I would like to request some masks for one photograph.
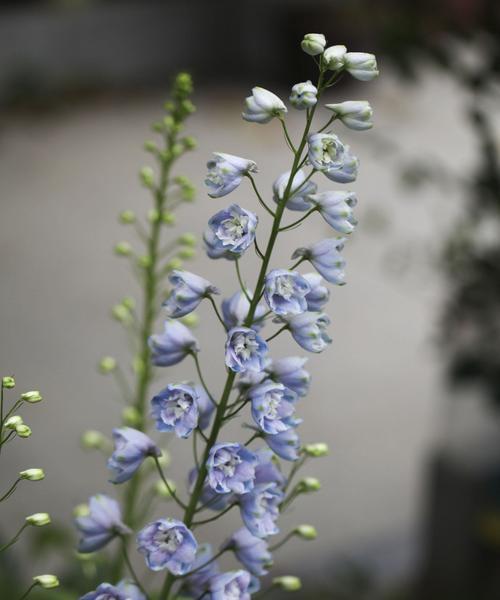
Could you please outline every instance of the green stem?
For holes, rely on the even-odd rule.
[[[245,285],[242,279],[238,258],[237,260],[236,258],[235,263],[237,276],[240,287],[242,291],[249,303],[253,302],[249,295]]]
[[[288,231],[296,227],[302,222],[308,218],[311,214],[317,210],[318,210],[317,207],[313,207],[299,219],[292,223],[286,226],[282,227],[281,227],[279,231],[282,232]]]
[[[15,490],[17,486],[21,480],[19,477],[12,485],[6,493],[1,497],[0,498],[0,502],[2,502],[10,497]]]
[[[291,266],[289,270],[293,271],[294,270],[303,262],[306,260],[304,257],[301,257],[298,261]]]
[[[295,532],[292,531],[285,536],[285,538],[273,546],[269,547],[269,552],[274,552],[281,547],[295,535]]]
[[[171,487],[167,479],[164,474],[157,456],[152,456],[153,459],[156,465],[159,474],[161,479],[166,487],[169,493],[174,500],[181,508],[185,510],[187,509],[187,505],[179,499],[175,491]]]
[[[263,207],[273,218],[275,217],[275,213],[269,208],[263,199],[259,191],[251,174],[248,173],[247,176],[251,182],[252,186],[257,197],[260,203]]]
[[[0,552],[2,552],[6,550],[17,542],[23,531],[27,528],[29,524],[28,523],[24,523],[23,525],[12,539],[11,541],[1,547],[0,548]]]
[[[127,549],[127,544],[126,539],[122,536],[120,536],[122,544],[122,551],[124,560],[131,575],[133,580],[147,599],[148,598],[147,594],[136,573],[130,560]]]
[[[201,370],[198,357],[196,352],[194,351],[190,353],[194,360],[198,376],[203,387],[210,400],[214,406],[217,406],[217,404],[209,390],[206,384],[203,376]]]
[[[283,118],[280,118],[280,120],[283,130],[285,138],[291,151],[295,154],[296,150],[292,141],[289,135],[285,122]]]
[[[36,582],[34,583],[33,583],[19,599],[19,600],[23,600],[27,597],[37,584]]]
[[[210,564],[214,562],[221,556],[226,552],[230,550],[230,548],[226,547],[221,550],[217,553],[210,559],[203,564],[182,576],[182,578],[188,577],[193,575],[195,573],[205,568]]]
[[[207,298],[211,303],[214,309],[216,315],[219,321],[223,327],[226,332],[228,329],[224,321],[221,316],[216,304],[212,296],[208,294]]]
[[[288,329],[288,324],[287,324],[283,326],[272,335],[264,340],[267,342],[271,341],[272,340],[278,336],[284,331],[287,329]]]
[[[236,503],[232,503],[222,511],[218,513],[214,516],[203,520],[197,521],[192,522],[191,525],[193,527],[206,524],[217,520],[228,512],[235,506],[238,504]]]

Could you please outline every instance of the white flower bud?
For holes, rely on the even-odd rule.
[[[370,81],[379,75],[376,58],[374,54],[359,52],[348,52],[344,58],[344,64],[347,71],[355,78],[362,81]]]
[[[29,524],[38,527],[44,526],[51,523],[51,519],[49,513],[34,513],[34,514],[27,516],[25,520]]]
[[[301,47],[304,52],[312,56],[318,55],[322,53],[326,45],[326,39],[323,34],[313,33],[307,33],[304,37],[301,43]]]
[[[33,581],[44,589],[50,589],[55,588],[59,586],[59,582],[58,578],[54,575],[50,574],[44,574],[33,577]]]
[[[32,481],[38,481],[44,479],[45,475],[44,471],[39,468],[30,468],[19,472],[20,479]]]
[[[4,422],[4,426],[8,429],[14,430],[19,426],[23,424],[23,420],[21,416],[17,415],[14,415],[10,417]]]
[[[124,241],[117,243],[114,248],[114,253],[120,256],[127,256],[131,255],[132,251],[132,247],[131,246],[128,242]]]
[[[88,516],[90,512],[89,506],[85,503],[81,503],[81,504],[76,505],[73,510],[73,513],[74,517]]]
[[[253,87],[251,96],[247,97],[245,101],[246,109],[242,114],[243,119],[247,121],[263,124],[267,123],[275,117],[281,117],[287,113],[287,109],[281,99],[273,93],[261,87]]]
[[[325,108],[332,111],[332,113],[342,121],[346,127],[360,131],[373,127],[373,123],[372,119],[373,115],[373,111],[370,103],[365,100],[349,100],[346,102],[342,102],[339,104],[325,104]]]
[[[297,491],[303,493],[307,493],[314,492],[320,490],[321,486],[320,482],[317,478],[311,477],[306,477],[300,481],[297,485]]]
[[[179,238],[179,242],[184,245],[187,246],[196,246],[197,240],[196,236],[194,234],[190,233],[183,233]]]
[[[119,219],[120,223],[125,224],[133,224],[136,220],[136,216],[134,212],[130,210],[123,210],[119,215]]]
[[[301,581],[298,577],[289,575],[285,576],[278,577],[273,579],[272,584],[286,591],[298,591],[302,586]]]
[[[295,534],[303,539],[308,540],[313,540],[317,538],[317,531],[315,527],[307,524],[303,524],[296,527],[294,531]]]
[[[344,65],[344,61],[347,49],[344,45],[336,45],[330,47],[326,49],[323,55],[323,60],[325,67],[329,70],[335,71],[341,69]]]
[[[32,435],[32,431],[30,427],[28,425],[24,424],[18,424],[15,429],[17,436],[21,437],[22,438],[27,438],[31,436]]]
[[[303,447],[304,453],[308,456],[316,458],[318,457],[322,457],[327,455],[329,450],[328,445],[324,443],[316,443],[312,444],[308,444]]]
[[[308,81],[296,84],[292,87],[292,91],[289,99],[292,105],[297,109],[302,110],[314,106],[317,102],[317,89],[309,79]]]
[[[8,389],[14,388],[15,386],[15,381],[14,377],[10,376],[4,376],[2,379],[2,387]]]
[[[22,394],[21,395],[21,400],[31,403],[37,403],[41,401],[42,397],[39,391],[35,390],[31,391],[29,391]]]
[[[128,406],[123,409],[122,414],[122,419],[124,424],[130,427],[137,427],[141,422],[141,416],[139,412],[136,407],[132,406]]]

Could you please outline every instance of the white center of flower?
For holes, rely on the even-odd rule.
[[[322,154],[321,161],[327,165],[333,162],[337,159],[337,148],[334,140],[328,139],[322,141]]]
[[[242,462],[239,456],[226,451],[222,452],[224,453],[219,453],[219,458],[221,461],[218,467],[226,477],[233,477],[235,473],[237,466]]]
[[[154,536],[154,540],[158,545],[160,550],[166,551],[170,553],[175,552],[183,540],[182,534],[176,529],[171,529],[166,531],[162,530],[157,531]]]
[[[275,283],[276,294],[277,294],[288,300],[292,297],[294,291],[294,287],[292,278],[288,275],[281,275],[276,278]]]
[[[248,217],[245,215],[241,215],[233,212],[230,217],[221,222],[219,236],[223,244],[231,244],[239,240],[244,236],[248,226]]]
[[[225,586],[225,593],[224,595],[226,600],[238,600],[241,596],[241,591],[237,581],[233,580]]]
[[[233,346],[235,354],[243,360],[247,360],[254,354],[255,354],[258,348],[258,344],[254,337],[249,337],[247,334],[239,333],[234,336],[233,341]]]
[[[192,406],[192,398],[188,394],[179,392],[174,398],[175,403],[173,409],[174,415],[177,420],[183,417],[185,413],[189,411]]]
[[[278,416],[278,410],[281,402],[282,396],[280,391],[276,390],[277,391],[268,392],[266,395],[267,404],[266,409],[266,416],[271,419],[276,419]]]

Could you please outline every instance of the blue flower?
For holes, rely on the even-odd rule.
[[[283,499],[284,495],[279,486],[275,483],[256,484],[249,493],[242,496],[239,501],[241,517],[245,525],[254,536],[261,538],[267,537],[279,533],[279,529],[276,524],[279,514],[279,506]]]
[[[141,465],[145,458],[149,456],[160,456],[161,452],[154,442],[145,434],[138,430],[128,427],[118,428],[113,430],[113,436],[115,444],[115,449],[108,461],[107,465],[113,475],[110,481],[117,484],[122,483],[130,479]]]
[[[308,136],[308,157],[310,162],[314,168],[322,172],[331,180],[341,183],[348,183],[356,180],[359,163],[358,159],[351,153],[349,146],[343,144],[336,134],[326,133],[313,133]]]
[[[210,295],[220,293],[218,289],[205,279],[191,272],[174,270],[169,276],[169,281],[174,286],[169,296],[163,304],[169,317],[178,318],[190,313],[197,308],[201,301]]]
[[[174,431],[177,436],[181,438],[187,438],[197,426],[199,418],[198,397],[196,390],[188,385],[182,384],[170,384],[152,399],[152,417],[156,419],[156,426],[159,431]]]
[[[236,571],[230,571],[214,577],[210,580],[210,600],[250,600],[251,596],[250,590],[251,576],[247,571],[241,570]]]
[[[331,238],[322,240],[307,247],[303,247],[296,249],[292,256],[293,259],[301,257],[311,262],[315,269],[329,282],[337,285],[341,285],[345,284],[345,274],[344,270],[346,262],[340,253],[344,246],[345,238]]]
[[[306,396],[309,390],[311,376],[303,367],[308,359],[303,357],[287,357],[285,358],[273,360],[271,364],[266,370],[272,379],[281,383],[301,397]]]
[[[222,313],[223,319],[228,329],[240,326],[242,326],[248,314],[250,303],[244,293],[241,290],[234,293],[230,298],[223,300],[222,305]],[[253,323],[251,327],[257,331],[261,329],[263,325],[262,319],[267,310],[263,304],[259,303],[256,308]],[[249,298],[253,299],[253,292],[246,289]]]
[[[307,306],[307,310],[313,312],[320,311],[328,301],[330,296],[330,291],[323,283],[322,277],[316,273],[308,273],[303,275],[304,279],[309,283],[311,290],[306,296]]]
[[[297,399],[296,393],[286,388],[283,384],[268,380],[250,389],[248,393],[248,398],[251,403],[251,407],[252,417],[262,431],[271,435],[280,433],[294,426],[295,420],[292,418],[295,411],[294,403]]]
[[[248,370],[255,371],[262,371],[264,359],[268,349],[268,345],[253,329],[244,327],[235,327],[228,331],[225,349],[225,363],[228,368],[235,372],[244,372]]]
[[[310,199],[313,205],[315,205],[322,216],[329,225],[335,230],[343,234],[350,234],[354,229],[357,222],[353,215],[353,208],[357,202],[357,198],[354,192],[334,191],[328,191],[310,195]]]
[[[298,315],[286,319],[290,332],[297,343],[304,349],[310,352],[318,353],[323,351],[332,340],[326,332],[326,328],[330,323],[330,319],[326,314],[317,312],[309,312]]]
[[[237,494],[243,495],[249,492],[254,486],[255,474],[255,467],[257,463],[256,455],[238,443],[221,443],[213,445],[210,450],[206,465],[208,472],[207,481],[209,486],[216,492],[220,494],[233,492]]]
[[[222,258],[235,259],[242,255],[248,247],[254,243],[255,237],[255,233],[258,222],[258,217],[253,213],[243,208],[236,204],[232,204],[226,209],[221,210],[211,217],[208,222],[208,227],[204,234],[204,240],[206,245],[207,253],[210,258]]]
[[[266,275],[264,293],[265,298],[270,308],[275,314],[282,315],[292,315],[299,314],[307,310],[307,301],[305,297],[311,290],[309,283],[296,271],[289,271],[282,269],[275,269]]]
[[[279,464],[272,451],[266,448],[261,448],[255,452],[258,462],[255,469],[255,484],[276,483],[281,490],[286,485],[286,478],[280,469]]]
[[[300,443],[298,435],[295,429],[290,429],[282,433],[275,435],[268,435],[264,436],[265,441],[274,453],[281,458],[288,461],[295,461],[299,459]]]
[[[219,569],[215,560],[213,562],[213,552],[210,544],[204,544],[198,548],[197,554],[191,570],[194,574],[186,576],[185,582],[182,588],[182,596],[186,593],[192,598],[198,599],[208,588],[210,579],[219,574]]]
[[[200,497],[200,503],[206,508],[218,512],[223,510],[226,508],[236,500],[236,496],[231,493],[218,493],[213,490],[208,483],[207,478],[204,483]],[[194,466],[189,473],[188,480],[188,486],[191,494],[199,471]]]
[[[117,501],[103,494],[99,494],[90,498],[89,503],[89,514],[75,518],[76,526],[81,535],[79,542],[78,549],[79,553],[90,553],[98,550],[102,548],[117,535],[125,535],[131,533],[130,529],[122,522],[120,507]]]
[[[204,389],[201,385],[195,385],[194,389],[197,395],[197,399],[196,400],[198,407],[199,416],[198,425],[202,430],[208,427],[213,413],[215,409],[215,405],[209,397]]]
[[[317,184],[309,180],[307,182],[305,172],[299,169],[293,179],[286,207],[291,210],[298,211],[308,211],[312,206],[308,198],[310,194],[314,194],[317,190]],[[283,200],[290,176],[291,171],[287,171],[278,177],[273,184],[273,199],[278,204]]]
[[[258,577],[264,576],[268,573],[268,569],[273,563],[272,556],[268,549],[268,545],[266,541],[251,534],[247,529],[243,527],[235,532],[222,546],[224,548],[229,548],[233,550],[236,557],[249,572]]]
[[[146,564],[151,570],[156,571],[167,569],[174,575],[183,575],[191,570],[196,557],[197,543],[191,531],[181,521],[173,519],[159,519],[148,524],[137,535],[138,551],[145,555]]]
[[[287,113],[287,109],[281,99],[273,93],[261,87],[253,87],[251,96],[247,97],[245,101],[246,109],[242,114],[243,119],[247,121],[263,124],[267,123],[275,117],[281,118]]]
[[[213,159],[207,163],[208,172],[205,181],[208,188],[208,195],[213,198],[221,197],[230,193],[239,186],[244,176],[251,172],[257,172],[257,166],[255,162],[244,158],[228,154],[215,152]]]
[[[79,599],[82,600],[146,600],[146,598],[135,583],[124,580],[115,586],[108,583],[103,583],[99,585],[95,591],[86,594]]]
[[[180,362],[189,354],[199,351],[198,342],[189,329],[179,321],[167,319],[164,325],[164,333],[157,335],[152,335],[149,339],[149,345],[151,352],[151,358],[154,365],[159,366],[171,366]]]

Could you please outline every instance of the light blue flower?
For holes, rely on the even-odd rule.
[[[310,180],[306,181],[306,175],[300,168],[295,175],[292,182],[286,207],[291,210],[296,211],[308,211],[312,206],[308,198],[310,194],[314,194],[317,190],[317,184]],[[278,204],[283,200],[289,181],[291,171],[287,171],[278,177],[273,184],[273,199]]]
[[[210,544],[204,544],[199,547],[195,560],[190,571],[194,571],[192,575],[187,575],[182,586],[182,597],[186,594],[190,597],[195,599],[199,598],[202,594],[208,590],[209,583],[210,579],[219,574],[219,569],[216,561],[212,561],[214,554]]]
[[[250,600],[251,596],[250,590],[251,576],[247,571],[241,570],[236,571],[230,571],[214,577],[210,580],[210,600]]]
[[[268,345],[253,329],[244,327],[235,327],[228,331],[225,349],[225,365],[233,371],[240,373],[248,370],[257,372],[262,370],[265,356],[268,350]]]
[[[187,271],[173,270],[169,276],[169,280],[173,287],[168,298],[164,301],[163,305],[169,317],[176,318],[184,316],[195,310],[203,299],[213,294],[220,294],[219,290],[208,281],[197,275]]]
[[[222,314],[224,322],[229,329],[243,325],[249,312],[250,304],[245,294],[241,290],[234,293],[230,298],[223,300],[222,305]],[[267,311],[266,307],[260,302],[255,309],[254,320],[251,328],[258,331],[262,328],[263,324],[262,318]],[[253,297],[253,292],[247,289],[247,295],[251,300]]]
[[[189,354],[199,351],[198,342],[189,329],[179,321],[171,319],[166,319],[164,326],[164,333],[157,335],[152,335],[149,339],[149,345],[151,352],[151,358],[154,365],[159,366],[171,366],[180,362]]]
[[[90,498],[89,503],[89,514],[75,518],[75,524],[81,535],[78,546],[78,552],[83,553],[90,553],[98,550],[102,548],[117,535],[125,535],[132,532],[122,521],[120,507],[117,501],[103,494],[99,494]]]
[[[293,415],[295,411],[296,394],[287,388],[283,384],[268,380],[249,390],[247,397],[251,404],[251,410],[253,419],[262,431],[268,434],[278,434],[294,426],[295,422]]]
[[[228,548],[232,549],[236,557],[249,572],[255,576],[260,577],[266,575],[273,563],[272,556],[268,549],[268,545],[266,541],[251,534],[248,529],[243,527],[233,533],[231,537],[223,543],[222,548]]]
[[[268,435],[264,437],[265,441],[273,452],[282,459],[289,461],[295,461],[299,459],[300,443],[298,435],[295,429],[290,429],[280,434],[274,435]]]
[[[250,451],[240,444],[236,443],[217,443],[210,450],[206,465],[208,473],[207,478],[208,485],[216,492],[220,494],[233,492],[240,495],[248,493],[254,487],[255,473],[255,467],[257,463],[257,459],[254,453]]]
[[[208,173],[206,177],[205,182],[208,188],[208,195],[213,198],[221,197],[230,193],[239,186],[244,176],[252,172],[257,172],[257,166],[255,162],[244,158],[228,154],[215,152],[213,159],[207,163]]]
[[[292,88],[290,98],[290,102],[296,109],[303,110],[314,106],[317,102],[317,89],[309,79],[308,81],[295,84]]]
[[[144,555],[148,568],[154,571],[167,569],[174,575],[183,575],[191,570],[196,557],[197,543],[193,534],[181,521],[173,519],[159,519],[148,524],[140,530],[137,537],[138,551]]]
[[[181,438],[187,438],[197,426],[199,418],[198,399],[198,395],[196,391],[193,387],[183,384],[170,384],[157,395],[151,401],[152,409],[151,416],[156,419],[156,428],[160,431],[174,431],[177,436]]]
[[[346,70],[355,78],[361,81],[370,81],[377,77],[379,74],[376,58],[374,54],[359,52],[347,52],[344,57],[344,65]]]
[[[296,271],[290,271],[282,269],[275,269],[268,273],[265,279],[264,296],[270,308],[275,314],[282,315],[290,315],[299,314],[307,310],[307,305],[306,296],[311,290],[308,282]]]
[[[308,157],[310,162],[314,168],[324,173],[326,177],[333,181],[340,183],[348,183],[356,180],[359,163],[358,159],[351,153],[349,146],[343,144],[336,134],[328,133],[313,133],[308,136]]]
[[[103,583],[99,585],[95,591],[86,594],[79,599],[82,600],[146,600],[146,598],[135,583],[124,580],[115,586],[108,583]]]
[[[249,531],[256,537],[263,538],[279,533],[279,529],[276,524],[279,514],[279,506],[283,499],[284,495],[279,486],[275,483],[256,484],[249,493],[242,496],[239,501],[242,520]]]
[[[340,285],[345,284],[345,269],[346,262],[340,253],[343,249],[346,238],[328,238],[320,241],[307,247],[298,248],[292,255],[292,259],[296,259],[302,257],[310,262],[319,273],[329,282],[333,284]]]
[[[337,104],[326,104],[325,107],[330,110],[350,129],[361,131],[369,129],[373,127],[373,123],[372,119],[373,115],[373,111],[371,106],[368,101],[347,101]]]
[[[255,237],[255,233],[258,222],[258,218],[254,213],[242,208],[236,204],[232,204],[226,209],[221,210],[211,217],[208,223],[208,228],[204,234],[204,240],[206,245],[207,253],[210,258],[220,258],[235,259],[239,257],[254,243]]]
[[[255,469],[255,484],[275,483],[281,490],[286,485],[286,477],[279,468],[279,464],[272,451],[267,448],[262,448],[255,451],[255,453],[258,462]]]
[[[323,283],[323,278],[317,273],[311,273],[303,274],[304,279],[309,283],[311,290],[306,296],[307,306],[307,311],[320,311],[328,301],[330,296],[330,291]]]
[[[246,98],[245,103],[245,111],[241,114],[244,120],[261,124],[267,123],[275,117],[283,117],[287,112],[287,108],[280,98],[273,93],[261,87],[254,87],[252,90],[252,95]]]
[[[204,483],[200,497],[200,501],[201,505],[208,509],[218,512],[223,510],[236,501],[236,495],[232,493],[218,493],[213,490],[208,483],[207,478]],[[195,467],[190,470],[188,478],[188,487],[191,494],[198,474],[198,469]]]
[[[308,359],[303,357],[299,357],[294,356],[280,359],[274,359],[269,367],[265,367],[270,378],[281,383],[289,389],[294,391],[297,395],[302,397],[306,396],[309,390],[311,378],[310,373],[303,368]]]
[[[315,312],[308,312],[285,319],[291,333],[296,342],[304,349],[310,352],[319,353],[323,351],[332,340],[326,332],[326,328],[330,323],[329,317],[323,313]]]
[[[129,480],[141,465],[145,458],[149,456],[160,456],[161,452],[154,442],[145,434],[138,430],[128,427],[124,427],[112,430],[115,445],[115,449],[108,461],[107,466],[111,470],[112,474],[111,482],[118,484]]]
[[[353,215],[353,208],[357,202],[356,194],[352,192],[336,191],[329,191],[311,195],[310,196],[311,203],[317,206],[319,212],[328,224],[335,230],[343,234],[350,234],[354,229],[357,222]]]

